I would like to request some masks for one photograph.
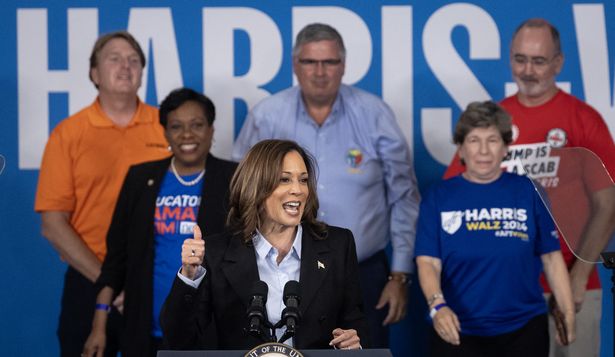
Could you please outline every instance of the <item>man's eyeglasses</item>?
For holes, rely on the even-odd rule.
[[[322,65],[325,69],[330,68],[336,67],[342,63],[342,59],[327,59],[323,60],[305,59],[298,59],[298,62],[301,66],[314,69]]]
[[[559,53],[550,58],[542,57],[543,56],[529,57],[524,55],[518,54],[514,55],[513,58],[514,63],[520,65],[525,65],[530,62],[534,66],[539,67],[543,67],[551,63],[559,54]]]

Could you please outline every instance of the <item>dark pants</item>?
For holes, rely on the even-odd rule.
[[[156,357],[159,350],[163,350],[166,349],[162,339],[161,338],[153,337],[152,335],[150,343],[150,348],[149,350],[150,352],[149,356],[152,357]]]
[[[512,332],[493,336],[481,336],[461,335],[459,347],[452,345],[441,339],[432,328],[431,352],[431,356],[440,357],[548,357],[549,351],[548,316],[544,314],[533,318],[525,325],[519,329]]]
[[[388,313],[388,305],[379,310],[374,309],[388,280],[389,270],[387,258],[384,250],[375,254],[371,257],[359,263],[361,291],[362,290],[365,313],[368,321],[370,335],[369,344],[370,348],[388,348],[389,344],[389,328],[381,325]]]
[[[84,345],[91,331],[97,293],[95,289],[94,284],[70,266],[66,272],[65,276],[58,330],[57,332],[60,344],[61,356],[66,357],[71,357],[80,356],[83,350]],[[121,316],[117,310],[113,308],[109,316],[107,323],[107,338],[105,352],[105,356],[116,356],[119,349],[119,340],[121,324]]]

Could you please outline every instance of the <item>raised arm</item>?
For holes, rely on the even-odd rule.
[[[204,330],[209,323],[211,317],[209,311],[200,311],[207,303],[202,297],[204,286],[209,283],[204,279],[205,270],[202,266],[205,254],[205,245],[200,228],[195,225],[193,238],[185,239],[181,253],[182,267],[175,280],[161,311],[161,325],[166,344],[172,349],[198,349],[200,329]]]

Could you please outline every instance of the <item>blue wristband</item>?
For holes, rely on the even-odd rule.
[[[111,306],[106,304],[96,304],[95,306],[95,310],[102,310],[107,312],[108,314],[111,310]]]
[[[435,318],[434,317],[440,309],[447,306],[447,304],[445,303],[441,303],[435,306],[430,310],[430,314],[429,314],[431,319]]]

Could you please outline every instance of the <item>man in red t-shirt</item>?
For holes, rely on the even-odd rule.
[[[555,78],[560,72],[564,61],[557,29],[543,19],[530,19],[521,24],[515,32],[510,50],[511,73],[519,89],[516,94],[503,100],[501,104],[513,117],[513,142],[503,166],[510,171],[519,171],[519,159],[523,159],[524,167],[528,173],[545,187],[552,201],[568,202],[568,204],[553,204],[552,209],[555,217],[565,217],[563,226],[569,221],[588,222],[561,232],[568,237],[578,236],[578,240],[591,242],[578,252],[572,244],[573,250],[585,260],[598,261],[600,252],[604,249],[615,227],[615,188],[609,179],[588,178],[590,170],[585,170],[578,166],[585,163],[577,157],[558,158],[555,153],[559,147],[583,147],[595,153],[602,161],[612,178],[615,173],[615,145],[606,124],[598,112],[578,99],[556,88]],[[561,348],[552,344],[552,356],[599,356],[599,331],[601,300],[600,283],[594,266],[575,258],[566,243],[562,241],[562,250],[568,265],[577,314],[577,341],[569,347]],[[456,154],[445,174],[445,179],[465,171]],[[562,219],[557,223],[562,227]],[[545,291],[549,291],[545,283]]]

